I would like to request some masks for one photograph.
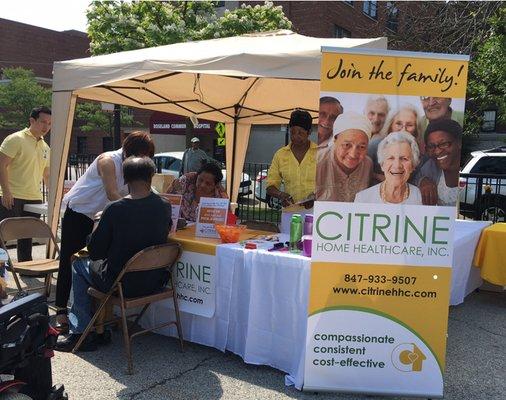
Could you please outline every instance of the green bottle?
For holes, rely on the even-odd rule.
[[[302,219],[300,214],[294,214],[291,219],[290,228],[290,239],[289,246],[290,252],[296,253],[300,252],[299,245],[302,238]]]

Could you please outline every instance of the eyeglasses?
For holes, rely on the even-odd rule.
[[[432,144],[434,143],[428,144],[426,146],[426,150],[430,151],[434,151],[437,148],[441,150],[445,150],[450,148],[452,144],[452,142],[450,141],[446,141],[436,144]]]
[[[395,121],[394,124],[395,128],[398,130],[411,130],[415,128],[415,124],[410,122]]]

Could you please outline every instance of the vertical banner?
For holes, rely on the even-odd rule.
[[[453,246],[453,229],[459,192],[458,182],[468,64],[468,57],[437,54],[339,49],[324,48],[322,60],[320,118],[325,104],[339,104],[339,114],[324,137],[319,138],[311,274],[306,345],[304,389],[314,391],[336,391],[377,394],[442,397]]]

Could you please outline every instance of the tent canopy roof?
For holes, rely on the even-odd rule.
[[[53,92],[71,91],[81,98],[161,111],[184,115],[194,115],[215,121],[232,122],[235,114],[241,123],[266,124],[284,123],[295,106],[314,111],[318,99],[320,72],[321,46],[349,48],[353,47],[386,48],[386,38],[366,39],[327,39],[307,37],[287,30],[280,30],[204,41],[188,42],[54,63]]]

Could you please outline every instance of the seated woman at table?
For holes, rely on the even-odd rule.
[[[361,191],[355,197],[355,202],[360,203],[412,204],[418,205],[422,205],[421,193],[417,187],[408,183],[409,178],[419,162],[420,154],[416,139],[409,133],[405,131],[393,132],[380,142],[378,148],[378,160],[385,178],[383,182]]]
[[[224,198],[228,197],[225,190],[221,184],[223,177],[221,169],[214,162],[208,162],[201,167],[198,172],[190,172],[183,175],[179,178],[173,181],[167,192],[169,194],[177,194],[182,195],[182,200],[180,212],[180,217],[188,221],[195,222],[197,218],[197,211],[201,197]]]

